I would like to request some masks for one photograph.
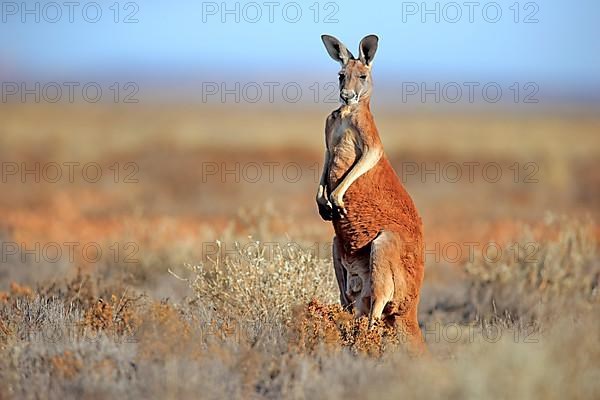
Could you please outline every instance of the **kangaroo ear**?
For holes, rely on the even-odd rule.
[[[378,46],[378,37],[375,35],[369,35],[364,37],[361,41],[359,45],[359,58],[365,65],[370,66],[373,60],[376,51]]]
[[[347,64],[349,60],[354,58],[350,51],[346,47],[343,43],[342,43],[336,38],[332,36],[324,34],[321,38],[329,54],[334,60],[339,62],[343,66]]]

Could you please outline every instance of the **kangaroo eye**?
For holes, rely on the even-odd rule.
[[[360,75],[360,79],[362,80],[366,80],[367,79],[367,75],[363,74],[364,75]]]
[[[343,73],[339,73],[339,79],[342,80],[345,78],[345,74]]]

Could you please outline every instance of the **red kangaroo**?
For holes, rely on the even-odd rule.
[[[413,345],[422,348],[423,341],[417,318],[419,295],[424,273],[422,221],[411,198],[404,188],[385,154],[370,108],[370,100],[372,89],[371,65],[378,45],[378,37],[370,34],[360,41],[358,59],[335,37],[323,34],[322,39],[330,56],[341,64],[339,75],[340,98],[342,105],[327,117],[325,129],[326,147],[324,165],[316,199],[321,217],[332,221],[336,235],[333,241],[333,262],[339,287],[341,304],[358,316],[369,315],[369,327],[377,318],[405,332]]]

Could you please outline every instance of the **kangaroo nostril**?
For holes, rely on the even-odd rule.
[[[356,97],[356,93],[353,91],[342,90],[341,92],[341,96],[345,99],[351,99],[355,97]]]

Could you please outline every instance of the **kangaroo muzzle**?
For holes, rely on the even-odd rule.
[[[342,89],[340,93],[340,97],[344,103],[348,104],[354,102],[358,99],[357,93],[353,90]]]

